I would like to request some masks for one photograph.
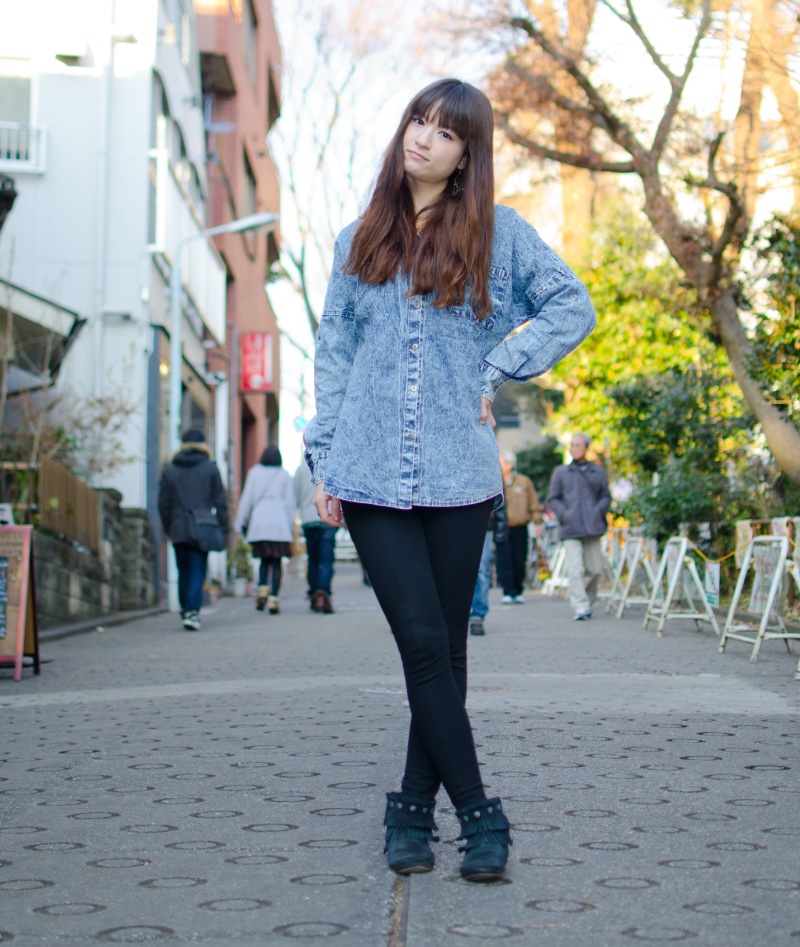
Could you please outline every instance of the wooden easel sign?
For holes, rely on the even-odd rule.
[[[14,665],[14,681],[21,680],[24,657],[29,656],[33,658],[34,673],[38,675],[40,671],[38,624],[35,596],[35,576],[33,550],[33,526],[2,526],[0,530],[0,667]]]

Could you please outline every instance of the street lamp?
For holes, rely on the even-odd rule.
[[[174,251],[170,279],[171,311],[170,358],[169,438],[169,452],[171,459],[178,450],[181,443],[182,359],[182,288],[181,254],[186,244],[193,240],[225,234],[267,229],[272,229],[278,222],[280,216],[271,212],[261,212],[241,218],[191,234],[178,242]],[[179,607],[177,589],[177,565],[173,554],[168,549],[167,564],[168,604],[171,611],[177,611]],[[236,379],[231,377],[231,385],[236,386]]]

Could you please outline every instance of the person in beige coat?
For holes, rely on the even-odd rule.
[[[532,481],[526,476],[516,471],[517,457],[512,451],[502,451],[500,457],[500,464],[503,476],[505,505],[508,523],[507,540],[497,544],[497,568],[498,580],[503,589],[503,604],[524,603],[523,593],[529,545],[528,525],[532,522],[538,524],[542,522],[542,507]]]

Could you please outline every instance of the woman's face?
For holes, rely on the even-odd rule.
[[[463,167],[466,162],[465,156],[466,144],[454,131],[440,125],[437,120],[415,116],[410,121],[405,132],[403,141],[404,167],[407,177],[417,184],[444,188],[446,183],[457,167]]]

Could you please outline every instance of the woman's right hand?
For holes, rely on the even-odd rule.
[[[483,426],[488,420],[493,430],[496,426],[496,421],[492,412],[492,403],[487,397],[481,397],[481,413],[480,422]]]
[[[343,520],[343,515],[340,500],[327,494],[323,483],[318,483],[315,488],[315,491],[313,503],[319,515],[322,522],[326,525],[336,527],[342,526]]]

